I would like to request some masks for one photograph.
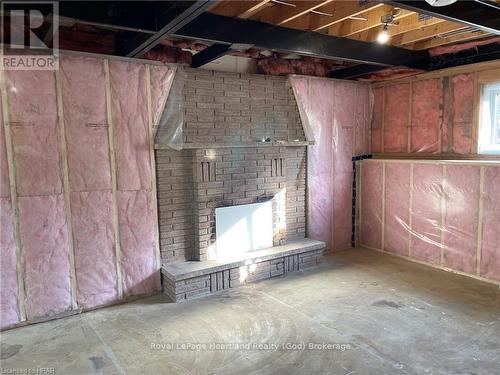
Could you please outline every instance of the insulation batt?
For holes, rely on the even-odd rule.
[[[62,193],[62,177],[60,172],[59,129],[56,102],[55,79],[53,72],[43,71],[6,71],[9,115],[12,137],[16,174],[20,177],[16,181],[18,196],[54,195]]]
[[[500,165],[467,165],[463,163],[432,161],[422,162],[371,160],[360,161],[362,171],[361,182],[361,211],[359,220],[361,227],[360,245],[386,251],[463,273],[484,278],[496,282],[500,281],[500,173]],[[481,192],[481,176],[483,189]]]
[[[343,250],[351,247],[352,223],[352,185],[353,177],[352,156],[365,154],[368,150],[368,131],[371,109],[371,93],[368,85],[360,83],[318,78],[292,76],[290,80],[296,97],[303,124],[313,136],[316,145],[308,147],[308,195],[310,218],[308,225],[308,236],[314,239],[324,241],[330,250]]]
[[[61,86],[68,159],[70,191],[77,192],[103,190],[111,190],[111,173],[109,153],[108,122],[106,111],[106,96],[104,83],[105,79],[103,61],[95,58],[66,56],[62,56],[60,66]]]

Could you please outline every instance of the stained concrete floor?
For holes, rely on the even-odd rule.
[[[500,292],[498,287],[367,250],[356,249],[326,257],[324,264],[314,269],[256,283],[217,295],[179,304],[168,303],[163,295],[54,321],[7,331],[1,335],[2,375],[8,369],[54,368],[56,374],[366,374],[500,374]],[[213,344],[245,344],[244,348],[209,348]],[[332,345],[328,347],[308,348],[309,343]],[[299,346],[300,342],[307,346],[303,351]],[[196,343],[208,346],[190,347]]]

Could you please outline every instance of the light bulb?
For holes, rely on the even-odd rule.
[[[383,29],[378,35],[377,38],[377,42],[381,44],[383,44],[387,43],[389,39],[389,35],[387,31],[384,27],[384,31]]]

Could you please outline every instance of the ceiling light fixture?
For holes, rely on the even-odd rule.
[[[381,44],[384,44],[388,42],[390,38],[388,31],[388,24],[384,24],[383,30],[378,34],[377,38],[377,42]]]

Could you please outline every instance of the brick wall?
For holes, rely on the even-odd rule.
[[[194,240],[194,203],[193,166],[193,157],[191,151],[156,150],[158,211],[161,257],[163,263],[187,260],[193,258]]]
[[[193,259],[202,260],[207,259],[215,241],[215,208],[220,207],[261,202],[271,199],[273,203],[274,244],[278,245],[305,237],[306,147],[263,146],[259,147],[231,147],[269,137],[273,140],[306,140],[293,93],[285,78],[259,75],[248,75],[189,69],[185,69],[183,94],[183,142],[188,143],[211,143],[218,147],[178,151],[172,150],[156,150],[161,254],[163,263]]]
[[[185,68],[185,82],[183,91],[184,101],[184,121],[183,134],[184,142],[189,143],[209,142],[226,143],[251,142],[269,137],[273,140],[305,140],[298,109],[293,92],[285,77],[231,73]]]

